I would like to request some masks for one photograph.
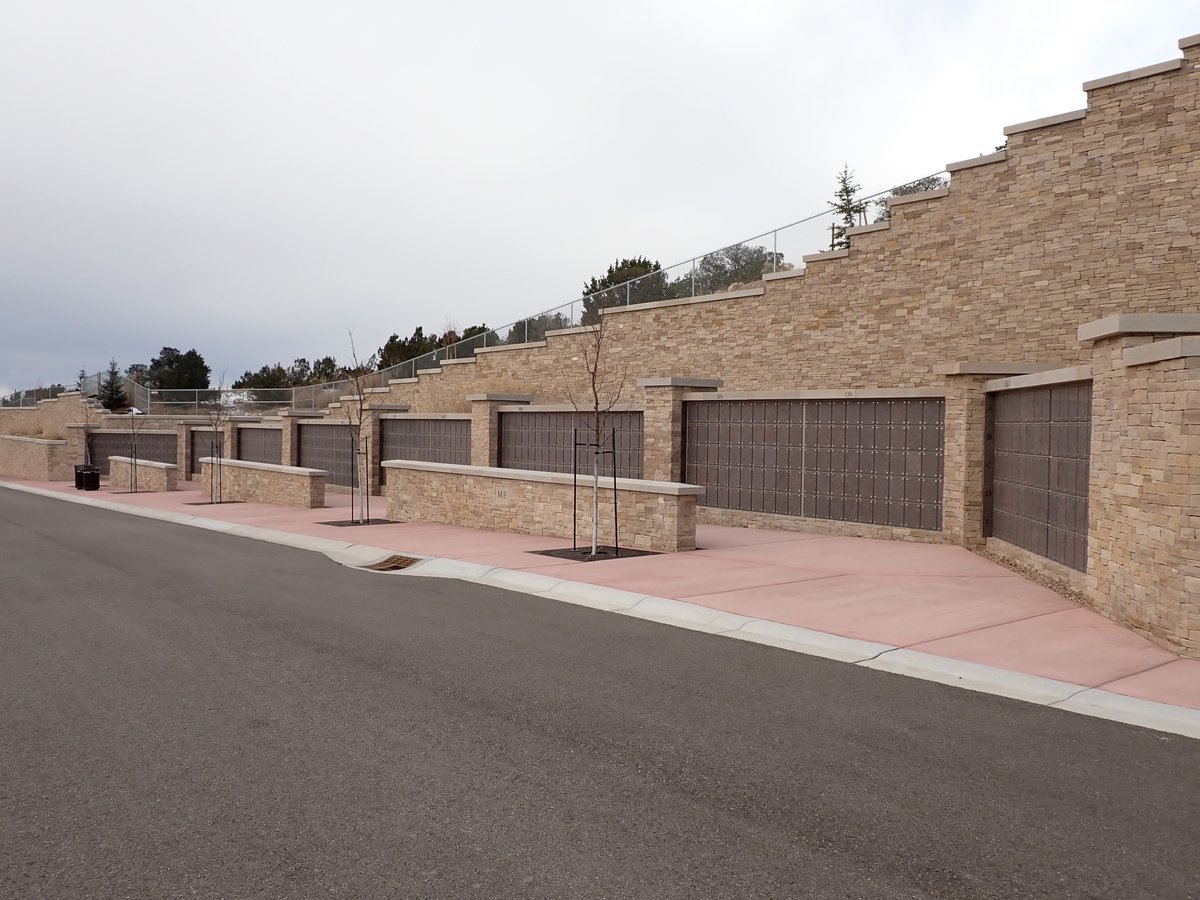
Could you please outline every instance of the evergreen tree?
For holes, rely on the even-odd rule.
[[[859,186],[854,180],[854,173],[845,165],[837,177],[837,188],[834,201],[830,201],[829,205],[833,208],[836,217],[832,230],[830,250],[845,249],[849,247],[849,240],[846,234],[847,230],[865,222],[867,203],[858,199]]]
[[[593,277],[583,285],[583,312],[580,324],[589,325],[599,321],[599,310],[606,307],[649,302],[666,299],[665,290],[666,281],[658,261],[651,262],[645,255],[633,258],[614,260],[602,278]]]
[[[112,359],[99,387],[98,399],[102,406],[110,411],[124,408],[128,401],[124,389],[124,380],[116,361]]]

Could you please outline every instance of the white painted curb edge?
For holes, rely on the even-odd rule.
[[[753,619],[686,602],[450,559],[404,553],[422,559],[414,567],[389,574],[450,578],[526,593],[696,631],[728,637],[1022,701],[1155,730],[1200,739],[1200,710],[1120,695],[1105,690],[844,637],[765,620]],[[400,553],[392,550],[219,521],[167,511],[136,508],[98,499],[0,481],[0,487],[138,516],[216,531],[321,553],[341,565],[356,568]]]

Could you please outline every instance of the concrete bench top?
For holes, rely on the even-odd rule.
[[[136,460],[136,465],[140,467],[146,467],[157,468],[165,470],[173,470],[179,468],[175,464],[143,459],[140,458]],[[131,457],[119,456],[108,456],[109,461],[115,461],[134,464],[135,460]]]
[[[230,467],[261,470],[283,474],[309,477],[329,475],[327,471],[309,468],[264,463],[233,459],[222,458],[219,463],[223,467]],[[198,462],[213,464],[217,461],[212,457],[201,457]]]
[[[540,471],[439,463],[405,460],[388,460],[381,463],[386,468],[434,472],[509,480],[559,484],[570,484],[574,481],[571,474]],[[638,479],[618,478],[616,484],[618,490],[677,496],[695,495],[701,496],[706,492],[703,486]],[[601,487],[611,487],[613,483],[611,476],[600,478]],[[579,480],[583,485],[591,478],[590,474],[580,473]]]

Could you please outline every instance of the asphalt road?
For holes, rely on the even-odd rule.
[[[0,895],[7,897],[570,897],[871,897],[1200,897],[1200,742],[461,582],[351,572],[316,554],[0,490]]]

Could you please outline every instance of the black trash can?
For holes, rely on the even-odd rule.
[[[100,471],[97,467],[87,466],[83,466],[79,475],[82,490],[87,491],[98,491],[100,484]]]

